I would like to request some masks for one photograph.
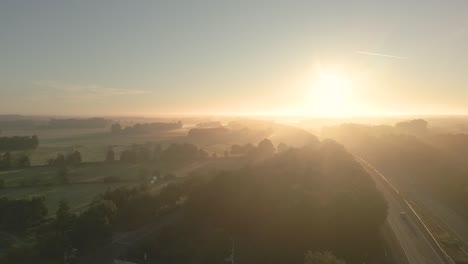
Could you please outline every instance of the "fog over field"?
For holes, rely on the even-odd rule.
[[[442,1],[349,1],[341,0],[317,1],[203,0],[199,1],[125,0],[77,1],[33,0],[0,2],[0,264],[215,264],[468,264],[468,62],[467,1]]]

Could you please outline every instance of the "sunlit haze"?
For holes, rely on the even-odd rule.
[[[358,264],[468,264],[468,0],[32,0],[0,0],[0,264],[73,264]]]
[[[468,48],[467,15],[468,1],[269,1],[184,1],[63,1],[43,0],[39,1],[1,1],[0,6],[0,114],[94,115],[237,114],[329,116],[409,114],[468,114]]]

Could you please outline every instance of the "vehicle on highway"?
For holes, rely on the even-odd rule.
[[[400,217],[404,220],[406,220],[408,217],[406,213],[407,212],[401,211],[400,213]]]

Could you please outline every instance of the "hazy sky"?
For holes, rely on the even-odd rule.
[[[345,102],[347,107],[343,112],[356,114],[403,113],[468,113],[468,1],[443,0],[321,1],[265,0],[227,1],[191,1],[170,0],[166,1],[34,0],[0,0],[0,113],[45,114],[107,114],[224,113],[274,113],[321,114],[315,106],[322,99],[322,105]],[[347,81],[347,96],[340,102],[322,98],[324,92],[314,93],[319,71]]]

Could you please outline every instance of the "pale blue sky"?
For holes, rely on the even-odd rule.
[[[315,113],[307,110],[313,100],[307,99],[308,88],[300,84],[303,79],[314,78],[313,69],[320,67],[353,80],[352,92],[356,113],[468,113],[468,1],[401,1],[295,1],[291,0],[195,1],[62,0],[0,0],[0,113],[45,114],[84,114],[88,115],[129,114],[266,112]],[[395,58],[364,54],[359,52],[386,54],[401,57]]]

